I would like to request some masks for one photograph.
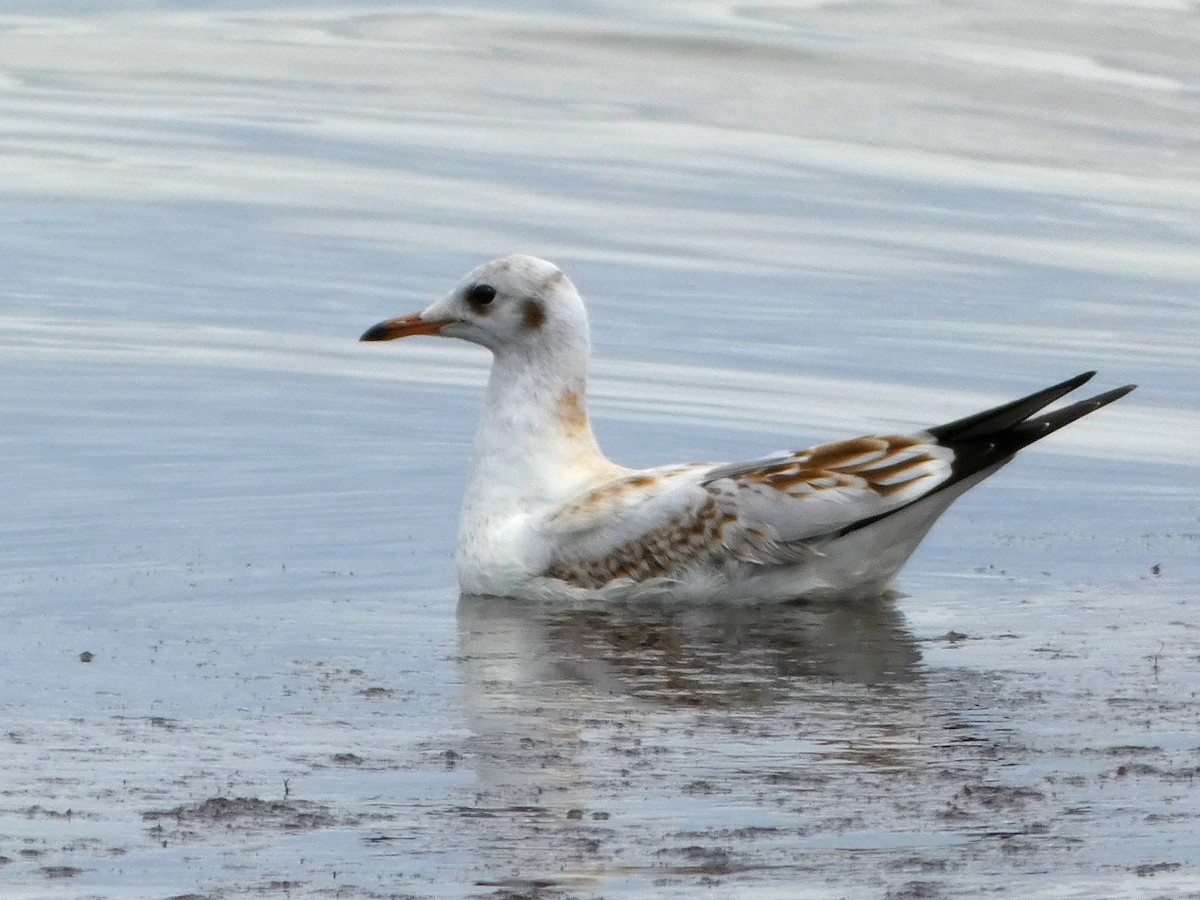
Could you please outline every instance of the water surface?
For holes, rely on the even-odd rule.
[[[0,880],[12,897],[461,896],[1184,896],[1197,894],[1198,671],[1200,216],[1200,33],[1187,3],[932,6],[791,4],[606,4],[4,4],[0,11],[0,241],[7,269],[0,312],[0,609],[4,609]],[[899,600],[860,607],[545,610],[457,595],[452,564],[456,512],[487,359],[480,350],[430,341],[366,348],[354,338],[378,319],[421,308],[480,260],[520,249],[563,265],[590,298],[596,343],[592,408],[604,447],[626,464],[744,457],[865,431],[928,426],[1094,367],[1101,387],[1139,381],[1136,394],[1046,442],[958,504],[903,573]]]

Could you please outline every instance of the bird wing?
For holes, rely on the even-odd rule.
[[[703,484],[709,488],[734,492],[742,520],[769,528],[772,539],[782,545],[822,537],[899,509],[939,489],[951,478],[954,452],[927,434],[867,436],[822,445],[799,451],[785,458],[716,467],[706,475]]]
[[[941,491],[946,506],[966,486],[996,470],[1022,448],[1126,395],[1135,387],[1129,384],[1046,413],[1043,408],[1087,382],[1095,373],[1088,372],[1003,405],[911,435],[867,436],[739,463],[715,465],[697,464],[628,474],[582,494],[548,515],[542,525],[551,552],[546,574],[585,587],[601,587],[619,579],[671,578],[697,566],[723,567],[742,562],[795,563],[827,541],[865,527]]]
[[[619,578],[639,582],[654,578],[671,578],[695,566],[721,567],[742,562],[793,562],[807,551],[804,542],[885,514],[930,493],[950,477],[953,453],[928,436],[872,436],[815,447],[807,450],[739,463],[716,465],[702,464],[644,471],[623,476],[581,494],[546,516],[541,528],[553,550],[545,574],[584,587],[601,587]]]

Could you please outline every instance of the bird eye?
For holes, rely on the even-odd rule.
[[[466,300],[472,307],[479,308],[485,307],[493,301],[497,293],[496,289],[490,285],[486,284],[476,284],[469,289],[466,294]]]

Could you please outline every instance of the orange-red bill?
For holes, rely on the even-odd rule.
[[[448,320],[424,320],[420,318],[420,314],[412,314],[381,322],[371,327],[360,337],[360,341],[386,341],[416,335],[436,335],[448,324]]]

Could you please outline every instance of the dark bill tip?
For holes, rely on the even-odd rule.
[[[423,320],[418,313],[406,316],[387,320],[374,325],[361,335],[359,341],[387,341],[414,335],[437,335],[448,322],[444,320]]]

